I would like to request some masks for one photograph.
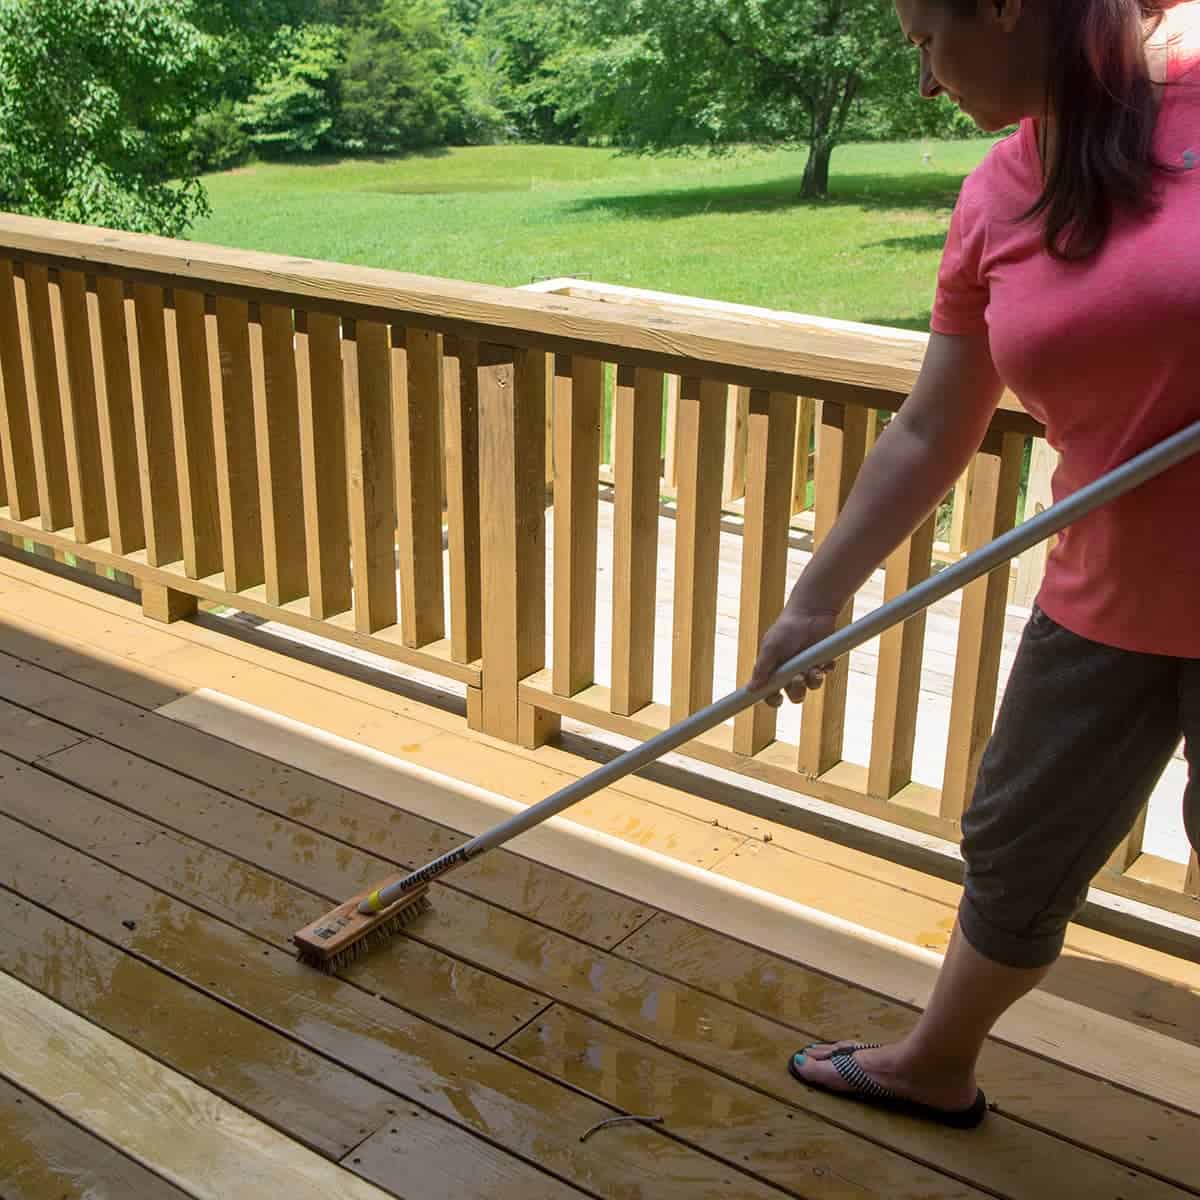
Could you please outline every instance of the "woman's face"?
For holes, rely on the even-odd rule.
[[[1026,0],[979,0],[974,18],[958,18],[944,0],[894,0],[903,36],[920,48],[921,63],[920,92],[929,99],[945,93],[985,131],[997,131],[1018,123],[1023,117],[1042,117],[1048,65],[1048,33],[1045,3]]]

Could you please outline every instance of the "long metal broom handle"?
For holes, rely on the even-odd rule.
[[[1056,533],[1107,502],[1122,495],[1200,451],[1200,425],[1200,420],[1146,451],[859,620],[812,645],[780,666],[765,684],[753,691],[742,687],[586,775],[378,893],[362,911],[378,911],[446,871],[513,838],[691,740],[779,690],[800,674],[839,658]]]

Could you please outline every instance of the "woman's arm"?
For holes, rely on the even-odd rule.
[[[873,571],[922,524],[959,478],[982,441],[1004,388],[991,359],[987,335],[954,336],[932,333],[915,387],[866,459],[839,518],[797,582],[780,617],[765,636],[749,686],[760,686],[779,665],[832,631],[836,616]],[[807,686],[819,686],[818,672],[807,681],[797,681],[787,689],[789,697],[798,702]]]

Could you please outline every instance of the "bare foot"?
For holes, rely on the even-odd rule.
[[[871,1078],[900,1097],[950,1112],[968,1109],[975,1101],[978,1089],[974,1076],[954,1079],[921,1070],[920,1064],[907,1060],[903,1052],[903,1043],[856,1051],[853,1059]],[[849,1093],[855,1090],[839,1073],[830,1060],[835,1051],[852,1048],[857,1042],[847,1041],[833,1044],[822,1044],[811,1047],[796,1056],[794,1067],[802,1079],[834,1092]]]

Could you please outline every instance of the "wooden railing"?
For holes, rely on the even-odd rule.
[[[481,286],[0,216],[0,531],[131,575],[149,616],[175,621],[208,599],[420,667],[465,685],[471,727],[535,748],[555,733],[564,715],[641,739],[711,701],[722,512],[736,501],[742,520],[737,671],[743,679],[783,599],[790,524],[797,511],[797,482],[810,468],[805,421],[817,426],[812,536],[818,544],[835,521],[875,434],[875,412],[896,410],[915,382],[926,340],[919,334],[794,317],[777,320]],[[797,742],[776,739],[776,713],[762,705],[688,746],[690,756],[921,831],[955,839],[992,723],[1011,573],[1000,570],[963,591],[944,777],[940,789],[912,782],[925,623],[921,617],[881,638],[869,762],[845,761],[846,673],[841,671],[805,703]],[[976,459],[960,511],[962,550],[977,548],[1013,524],[1025,441],[1041,428],[1006,394]],[[1143,853],[1140,826],[1099,882],[1106,889],[1200,917],[1200,870]],[[656,704],[652,695],[664,397],[670,397],[675,544],[669,702]],[[890,596],[926,577],[935,564],[933,517],[885,565]],[[613,562],[598,564],[602,423],[611,377]],[[597,685],[597,566],[612,570],[611,687]],[[548,563],[546,481],[553,483],[553,555]]]

